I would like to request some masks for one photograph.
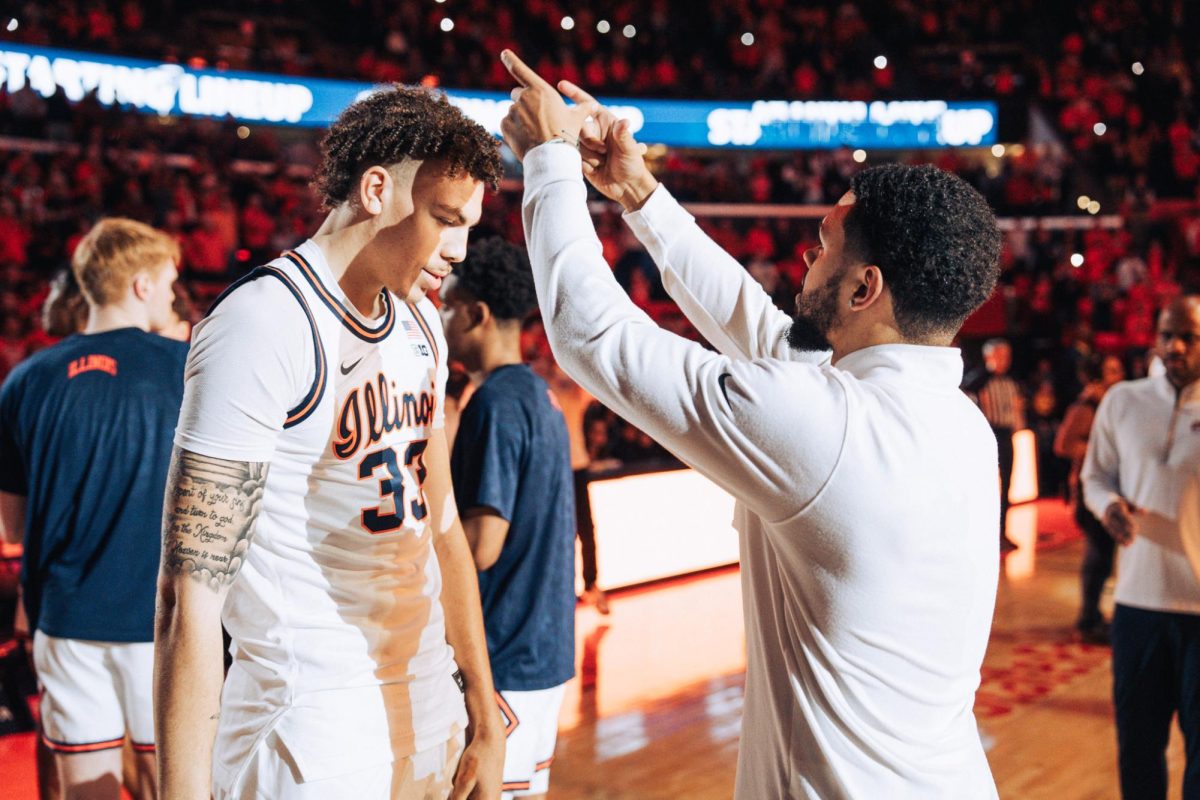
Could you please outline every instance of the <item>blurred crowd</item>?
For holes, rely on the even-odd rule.
[[[508,45],[522,51],[549,78],[567,77],[604,94],[709,97],[996,99],[1001,103],[1002,148],[900,154],[836,152],[702,153],[651,149],[653,168],[682,200],[695,203],[828,205],[844,192],[854,172],[880,159],[928,160],[968,178],[1006,218],[1001,291],[965,330],[963,346],[973,360],[986,337],[1005,335],[1014,343],[1013,370],[1046,437],[1081,390],[1080,367],[1099,354],[1118,356],[1131,376],[1143,372],[1157,307],[1194,280],[1200,261],[1200,132],[1194,110],[1198,55],[1199,6],[1178,0],[1098,0],[1068,5],[1018,0],[990,6],[944,0],[848,1],[835,4],[753,0],[713,3],[704,14],[672,0],[600,2],[574,9],[555,0],[392,3],[362,0],[339,4],[274,0],[145,3],[134,0],[59,0],[18,6],[8,38],[23,42],[169,60],[196,66],[478,88],[509,87],[495,54]],[[299,241],[321,214],[307,185],[317,150],[313,131],[139,115],[102,107],[90,96],[77,104],[25,90],[0,94],[0,372],[51,341],[36,320],[49,277],[66,264],[74,243],[101,214],[130,216],[160,227],[178,239],[184,252],[181,271],[194,316],[232,279]],[[787,311],[792,308],[820,216],[739,215],[731,208],[710,211],[701,221]],[[600,238],[618,279],[653,317],[682,336],[697,336],[665,295],[654,267],[611,207],[595,203]],[[595,462],[626,462],[666,457],[650,439],[596,408],[585,423]],[[487,202],[479,235],[495,233],[521,241],[519,174]],[[534,325],[529,336],[529,358],[546,359]],[[1052,485],[1063,468],[1047,462],[1043,475]],[[1071,226],[1022,217],[1070,217]]]
[[[507,90],[510,80],[495,56],[506,46],[526,54],[547,79],[569,78],[597,92],[619,95],[708,98],[921,99],[995,99],[1001,103],[1002,142],[1022,138],[1033,113],[1043,124],[1037,144],[1055,145],[1008,167],[1023,178],[1010,191],[1016,201],[1050,203],[1063,177],[1072,203],[1077,192],[1121,203],[1127,190],[1194,199],[1200,167],[1195,95],[1200,66],[1200,7],[1185,0],[1088,0],[1076,4],[1023,0],[984,5],[951,0],[845,0],[837,3],[752,0],[712,3],[701,13],[683,0],[603,0],[578,7],[556,0],[453,0],[398,3],[369,0],[335,3],[271,0],[148,3],[137,0],[29,0],[16,14],[20,26],[8,35],[19,41],[144,56],[197,66]]]

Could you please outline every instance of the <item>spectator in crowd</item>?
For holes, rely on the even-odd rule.
[[[1037,490],[1040,497],[1065,497],[1069,464],[1054,453],[1054,441],[1062,421],[1062,415],[1053,381],[1043,376],[1032,382],[1027,423],[1034,436],[1036,452]]]
[[[184,254],[189,267],[189,277],[202,280],[225,280],[230,252],[227,248],[224,238],[218,228],[218,220],[211,217],[204,217],[198,223],[194,223],[193,228],[186,236],[184,247]]]
[[[242,240],[245,246],[250,252],[250,258],[255,263],[264,263],[274,256],[271,246],[271,239],[276,223],[266,209],[264,197],[258,193],[253,193],[249,197],[240,219]]]
[[[1020,385],[1008,374],[1012,364],[1012,348],[1005,339],[993,339],[986,342],[983,347],[985,374],[975,390],[979,406],[997,438],[999,462],[1000,511],[1000,544],[1002,552],[1010,552],[1018,547],[1007,535],[1007,521],[1014,455],[1012,438],[1014,433],[1026,427],[1026,401]]]
[[[42,307],[41,324],[48,335],[58,340],[83,331],[86,327],[89,311],[87,303],[72,270],[61,270],[51,280],[48,292]],[[176,286],[177,301],[180,291]]]
[[[1085,386],[1078,399],[1067,410],[1054,442],[1054,454],[1070,460],[1069,488],[1074,508],[1074,518],[1086,540],[1086,550],[1081,570],[1081,607],[1075,626],[1083,641],[1095,644],[1109,644],[1110,628],[1100,609],[1100,601],[1104,586],[1112,572],[1115,546],[1113,538],[1084,502],[1079,479],[1097,409],[1107,391],[1125,378],[1124,364],[1115,355],[1093,357],[1085,366]]]
[[[6,374],[25,358],[28,354],[28,345],[24,326],[20,318],[14,315],[8,315],[3,320],[0,330],[0,373]]]
[[[620,466],[621,462],[613,456],[610,433],[609,413],[597,402],[593,402],[585,414],[585,439],[590,461],[589,474],[606,469],[613,469]]]

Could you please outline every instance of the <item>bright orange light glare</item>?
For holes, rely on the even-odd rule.
[[[603,617],[591,608],[580,608],[576,616],[576,644],[579,675],[568,684],[560,720],[560,730],[578,725],[585,710],[596,717],[606,717],[635,711],[656,700],[673,696],[682,690],[717,676],[737,674],[745,670],[745,646],[739,572],[733,571],[703,577],[680,584],[615,597],[611,601],[611,614]],[[581,681],[594,681],[595,693],[581,694]],[[581,696],[595,708],[581,707]]]
[[[1013,433],[1014,464],[1008,499],[1012,505],[1038,499],[1037,448],[1035,435],[1032,430],[1024,429]]]
[[[732,526],[734,500],[729,494],[693,470],[683,469],[595,481],[589,483],[589,494],[596,531],[598,570],[601,585],[608,589],[636,584],[737,562],[739,558],[737,533]]]

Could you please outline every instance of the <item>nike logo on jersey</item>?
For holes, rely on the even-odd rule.
[[[349,375],[365,357],[363,356],[348,365],[344,363],[340,365],[341,375]]]

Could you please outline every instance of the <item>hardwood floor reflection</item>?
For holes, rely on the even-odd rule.
[[[662,798],[728,798],[732,793],[741,716],[745,663],[739,573],[732,569],[698,579],[615,596],[610,617],[604,617],[589,609],[581,609],[577,618],[577,645],[580,652],[578,678],[573,681],[564,704],[557,755],[551,778],[552,798]]]
[[[731,571],[614,597],[610,618],[582,608],[576,620],[581,668],[564,708],[551,794],[554,800],[713,799],[730,797],[734,780],[745,666],[739,576]],[[1077,642],[1071,628],[1079,600],[1078,570],[1083,550],[1066,506],[1054,499],[1013,508],[1009,521],[1010,535],[1022,546],[1004,562],[995,619],[976,703],[976,714],[1001,797],[1034,800],[1098,800],[1117,797],[1115,734],[1112,719],[1109,650]],[[1179,798],[1183,760],[1181,740],[1175,731],[1168,758],[1173,786],[1170,797]]]
[[[735,773],[745,669],[739,574],[733,570],[613,596],[610,617],[583,607],[576,616],[579,677],[570,684],[560,723],[560,740],[551,780],[552,800],[711,800],[730,798]],[[1110,700],[1111,681],[1108,649],[1078,644],[1070,630],[1079,600],[1078,570],[1083,550],[1066,507],[1055,500],[1013,508],[1009,532],[1022,547],[1006,560],[999,589],[995,619],[976,703],[976,714],[1001,797],[1023,800],[1106,800],[1117,797],[1115,741]],[[33,736],[0,737],[0,798],[33,798]],[[1169,753],[1173,799],[1179,798],[1183,759],[1180,738],[1176,730]]]

